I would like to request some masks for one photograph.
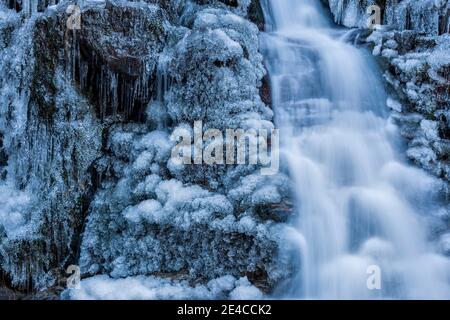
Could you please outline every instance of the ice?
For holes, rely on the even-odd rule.
[[[64,292],[62,296],[67,299],[84,300],[154,300],[161,299],[184,300],[209,299],[223,299],[228,297],[232,299],[261,299],[263,296],[260,290],[250,284],[246,278],[242,278],[238,280],[231,276],[224,276],[210,281],[204,285],[190,286],[187,281],[179,281],[154,277],[146,277],[140,276],[121,279],[112,279],[107,276],[95,276],[81,281],[79,289],[69,289]]]
[[[402,106],[399,102],[395,100],[390,97],[389,96],[386,103],[387,107],[393,110],[398,112],[402,112]]]
[[[230,299],[235,300],[259,300],[263,298],[263,293],[257,288],[251,285],[247,278],[242,278],[237,281],[237,286],[230,294]]]
[[[6,238],[12,239],[18,237],[27,237],[27,233],[32,232],[32,227],[27,224],[27,220],[25,215],[30,204],[30,197],[24,192],[17,190],[5,183],[0,182],[0,229],[7,234],[5,234]],[[2,237],[0,232],[0,244]]]
[[[391,26],[399,30],[413,30],[427,33],[433,35],[444,34],[448,28],[448,18],[449,2],[446,0],[404,0],[400,1],[394,0],[388,0],[380,7],[384,14],[381,24]],[[368,8],[373,5],[378,5],[380,2],[373,0],[364,0],[360,1],[352,0],[328,0],[329,6],[336,23],[351,27],[367,28],[367,23],[369,16],[374,12],[368,12]],[[447,20],[447,25],[444,24]]]

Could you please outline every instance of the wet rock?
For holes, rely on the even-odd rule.
[[[270,81],[266,74],[266,76],[262,79],[262,84],[260,88],[260,96],[263,103],[268,106],[272,108],[272,98],[271,94]]]
[[[293,204],[288,200],[284,200],[283,202],[279,203],[264,205],[257,206],[255,209],[256,214],[264,220],[272,220],[278,222],[287,222],[289,218],[294,215],[294,209]]]
[[[141,3],[118,4],[107,0],[105,8],[92,7],[82,11],[83,25],[79,35],[81,59],[79,68],[86,76],[85,78],[81,75],[79,80],[83,91],[98,105],[100,116],[104,117],[116,113],[124,113],[129,118],[136,120],[143,120],[143,113],[146,106],[152,97],[157,58],[163,47],[165,37],[164,22],[164,13],[158,6]]]
[[[251,2],[248,11],[248,19],[258,26],[259,31],[264,31],[265,27],[265,21],[263,11],[261,5],[261,0],[251,0]]]

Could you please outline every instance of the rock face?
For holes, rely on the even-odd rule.
[[[166,36],[164,27],[165,13],[159,6],[142,3],[133,3],[119,4],[107,2],[104,8],[100,6],[87,8],[82,11],[82,27],[76,40],[79,46],[80,60],[79,65],[75,66],[74,74],[80,85],[82,90],[89,98],[92,104],[96,106],[98,115],[102,119],[107,116],[121,114],[127,119],[132,119],[136,121],[143,121],[145,109],[156,89],[154,85],[158,58],[163,48]]]
[[[25,20],[17,14],[3,9],[2,14],[6,14],[14,28],[9,35],[6,46],[1,52],[1,89],[0,126],[3,137],[3,152],[7,159],[2,181],[0,242],[1,267],[11,279],[11,284],[24,290],[51,285],[56,271],[67,263],[75,261],[80,232],[93,189],[90,167],[101,147],[99,123],[87,101],[72,84],[66,64],[61,63],[59,38],[45,43],[47,28],[51,23],[57,24],[57,20],[51,20],[44,16]]]
[[[290,272],[289,261],[277,257],[283,230],[291,208],[288,179],[283,175],[261,176],[257,165],[178,165],[171,160],[171,151],[176,142],[170,136],[177,129],[192,126],[194,121],[202,121],[205,129],[273,129],[272,112],[261,100],[260,89],[265,72],[258,48],[258,28],[250,19],[261,25],[260,6],[254,1],[155,1],[144,2],[111,1],[83,3],[77,12],[66,1],[45,9],[51,3],[29,2],[1,3],[0,46],[0,173],[0,268],[10,287],[24,291],[58,288],[68,265],[80,265],[82,277],[94,277],[91,282],[132,277],[164,277],[175,287],[192,288],[206,284],[209,288],[203,296],[229,297],[252,291],[257,298],[263,291],[268,292]],[[78,13],[82,17],[80,26],[72,19]],[[31,17],[24,8],[34,8],[38,4]],[[142,281],[152,287],[155,282],[150,279]]]

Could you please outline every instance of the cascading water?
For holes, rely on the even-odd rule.
[[[433,253],[433,248],[426,242],[426,215],[436,208],[439,182],[417,169],[407,166],[399,157],[395,126],[384,114],[386,96],[376,67],[368,54],[345,42],[346,30],[333,28],[318,0],[266,0],[264,4],[265,15],[271,29],[264,37],[264,50],[271,81],[273,101],[277,124],[281,129],[282,150],[295,183],[296,202],[298,213],[289,238],[298,248],[292,255],[298,262],[294,280],[283,286],[282,290],[288,298],[450,298],[449,276],[450,264],[448,259]]]

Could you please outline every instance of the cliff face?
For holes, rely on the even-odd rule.
[[[171,161],[171,151],[176,141],[170,138],[174,130],[192,126],[192,122],[202,120],[204,128],[229,129],[273,129],[272,112],[260,99],[260,89],[265,72],[258,49],[258,28],[250,19],[261,25],[259,5],[249,1],[154,1],[145,2],[108,1],[83,3],[79,10],[64,2],[45,9],[50,3],[22,1],[1,4],[0,62],[0,166],[2,174],[0,204],[0,269],[9,286],[27,291],[58,287],[69,264],[80,265],[82,277],[95,277],[82,283],[87,287],[118,278],[149,277],[142,281],[149,289],[156,284],[173,286],[187,292],[196,287],[200,297],[224,297],[249,292],[256,297],[269,290],[289,272],[288,261],[276,258],[289,208],[289,188],[285,175],[261,176],[257,165],[182,166]],[[78,13],[81,17],[81,25],[75,24]]]

